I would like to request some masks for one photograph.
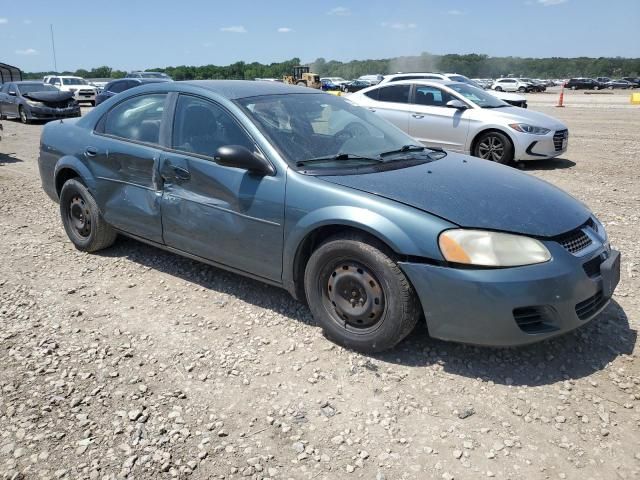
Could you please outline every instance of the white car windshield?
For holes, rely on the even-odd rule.
[[[447,86],[469,100],[482,108],[499,108],[510,107],[511,105],[486,92],[482,89],[465,83],[454,83]]]

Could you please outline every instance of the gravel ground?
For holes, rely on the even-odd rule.
[[[589,205],[606,225],[613,244],[623,252],[622,280],[610,306],[591,324],[560,338],[519,349],[477,348],[431,340],[422,326],[392,352],[374,356],[359,355],[336,346],[324,338],[306,308],[280,290],[125,239],[98,255],[76,252],[64,234],[56,206],[42,192],[36,165],[40,126],[4,121],[5,133],[0,148],[0,237],[3,253],[0,274],[0,479],[224,478],[332,479],[566,479],[637,478],[640,474],[640,371],[638,357],[640,234],[640,183],[638,179],[640,108],[627,107],[628,91],[597,97],[569,91],[565,109],[553,109],[557,95],[529,95],[532,108],[560,117],[570,128],[570,149],[562,159],[528,164],[520,168],[562,187]]]

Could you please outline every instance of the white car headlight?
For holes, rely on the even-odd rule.
[[[439,247],[444,257],[447,261],[455,263],[491,267],[508,267],[529,265],[547,262],[551,259],[551,255],[547,248],[538,240],[525,236],[490,231],[459,229],[453,229],[442,232],[439,237]]]
[[[26,102],[29,106],[36,107],[41,107],[45,105],[41,102],[30,100],[26,100]]]
[[[531,125],[522,123],[515,123],[513,124],[508,124],[511,128],[519,132],[537,135],[545,135],[552,130],[545,128]]]

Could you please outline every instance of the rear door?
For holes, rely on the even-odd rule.
[[[18,92],[17,87],[15,83],[9,83],[7,91],[6,103],[3,114],[13,116],[18,116],[18,103],[19,105],[18,96]]]
[[[180,94],[176,102],[171,139],[171,150],[162,153],[160,171],[164,184],[162,200],[162,221],[164,242],[169,246],[233,268],[275,281],[281,281],[285,186],[286,172],[281,171],[272,176],[255,175],[245,170],[218,165],[215,161],[215,153],[220,146],[239,145],[260,154],[255,142],[232,114],[221,105],[202,97]]]
[[[84,156],[96,179],[96,187],[95,198],[106,221],[115,227],[126,232],[158,243],[162,242],[162,233],[160,207],[162,192],[161,183],[157,172],[160,155],[160,143],[167,93],[150,93],[131,97],[117,104],[106,113],[99,122],[89,144],[85,146]]]
[[[369,91],[365,95],[374,101],[367,108],[371,111],[379,115],[405,132],[409,132],[409,102],[411,89],[411,85],[407,84],[397,85],[392,84],[383,86],[374,90]]]
[[[451,100],[458,99],[443,89],[434,86],[420,85],[414,85],[414,92],[412,98],[412,111],[409,117],[409,134],[421,142],[426,146],[443,148],[460,152],[464,152],[469,128],[469,111],[447,107],[446,103]]]

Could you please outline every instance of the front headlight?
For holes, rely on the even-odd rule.
[[[45,105],[41,102],[29,100],[26,100],[26,102],[29,106],[34,107],[42,107]]]
[[[72,93],[75,93],[78,89],[73,88],[69,88],[69,90],[68,91]]]
[[[508,267],[529,265],[547,262],[551,259],[550,251],[538,240],[525,236],[480,230],[454,229],[442,232],[439,237],[439,246],[443,256],[447,261],[455,263],[491,267]]]
[[[550,132],[552,130],[545,128],[531,125],[522,123],[515,123],[513,124],[508,124],[511,128],[519,132],[537,135],[544,135]]]

